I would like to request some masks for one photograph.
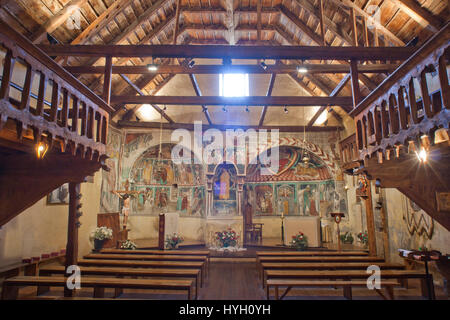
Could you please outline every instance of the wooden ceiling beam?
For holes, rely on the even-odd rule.
[[[136,93],[142,96],[145,96],[145,93],[136,86],[129,78],[124,75],[120,75],[130,86],[130,87],[134,89]],[[174,123],[174,122],[164,111],[156,105],[151,104],[152,107],[159,113],[170,123]],[[124,120],[130,120],[135,113],[136,112],[128,112],[121,118]],[[137,111],[136,109],[133,111]]]
[[[46,37],[47,33],[51,33],[57,29],[60,25],[67,21],[68,18],[77,10],[82,6],[87,3],[87,0],[73,0],[68,3],[59,11],[40,26],[38,30],[33,33],[30,38],[31,41],[36,44],[47,38]]]
[[[266,105],[271,106],[295,106],[299,107],[310,106],[334,105],[343,106],[352,106],[352,97],[330,97],[316,96],[312,97],[306,96],[257,96],[235,97],[213,96],[147,96],[123,95],[121,96],[112,96],[110,101],[114,104],[155,104],[178,105],[198,105],[196,106],[207,105],[236,106],[262,106]]]
[[[162,74],[209,74],[232,73],[267,74],[275,74],[297,72],[297,64],[285,65],[267,65],[266,71],[259,64],[235,65],[226,66],[220,65],[196,65],[191,68],[187,66],[169,64],[159,65],[157,73]],[[305,64],[301,66],[306,69],[308,74],[346,73],[350,73],[350,66],[341,64]],[[399,65],[395,64],[358,64],[358,73],[389,73],[394,71]],[[112,68],[112,74],[140,74],[155,73],[154,71],[149,71],[146,65],[132,66],[120,66],[114,65]],[[68,66],[64,69],[74,74],[104,74],[104,66]]]
[[[331,93],[328,94],[332,97],[333,97],[337,96],[342,90],[350,79],[350,75],[346,75],[340,82]],[[310,120],[307,125],[307,129],[313,126],[315,122],[325,110],[326,110],[327,106],[321,106],[319,109],[313,116]],[[335,117],[338,114],[334,114]]]
[[[276,78],[276,74],[272,74],[270,80],[266,96],[271,96],[274,86]],[[259,126],[262,126],[264,121],[265,117],[268,107],[269,106],[265,105],[262,110],[259,122]]]
[[[372,60],[405,60],[413,54],[416,49],[412,47],[375,47],[371,48],[342,46],[338,47],[306,46],[251,46],[195,45],[196,46],[183,45],[74,45],[39,45],[38,47],[51,56],[80,56],[103,57],[109,55],[115,57],[140,57],[177,58],[238,59],[290,59],[313,60],[343,60],[347,61],[353,59],[361,61]]]
[[[370,15],[370,14],[366,12],[356,4],[349,0],[339,0],[339,2],[352,9],[360,16],[366,18],[368,23],[370,23],[374,26],[379,29],[379,31],[389,38],[391,42],[399,46],[404,46],[405,44],[404,42],[393,33],[384,26]],[[299,0],[295,1],[299,2]]]
[[[189,77],[195,92],[197,96],[201,96],[202,94],[195,76],[194,74],[189,74]],[[202,105],[203,111],[208,122],[211,126],[212,122],[211,117],[206,105]]]
[[[234,130],[238,129],[247,130],[252,129],[259,130],[263,129],[270,130],[278,130],[281,132],[302,132],[306,129],[306,131],[311,132],[327,132],[339,130],[343,130],[343,127],[337,126],[314,126],[307,128],[304,126],[259,126],[237,125],[207,125],[202,125],[202,130],[213,128],[225,131],[226,130]],[[117,123],[120,128],[151,128],[160,129],[160,122],[129,121],[119,120]],[[186,123],[172,123],[174,124],[163,123],[161,128],[170,130],[181,129],[194,130],[194,124]]]
[[[420,24],[422,27],[426,28],[431,32],[437,32],[440,30],[444,23],[440,17],[434,15],[428,10],[420,5],[417,1],[413,0],[389,0],[402,10],[410,17]]]

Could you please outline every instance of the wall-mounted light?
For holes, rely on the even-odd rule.
[[[422,147],[418,153],[416,153],[416,154],[418,158],[419,161],[423,163],[426,163],[427,161],[428,155],[427,151],[423,148]]]
[[[246,112],[250,112],[248,106],[246,106],[245,109]]]
[[[48,150],[49,147],[48,144],[45,143],[41,141],[36,145],[36,154],[38,159],[43,159]]]
[[[224,113],[228,112],[228,111],[225,106],[222,108],[223,112],[226,112]]]

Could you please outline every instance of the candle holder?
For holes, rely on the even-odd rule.
[[[341,245],[340,234],[340,230],[339,225],[343,217],[345,216],[344,213],[340,212],[333,212],[329,214],[334,218],[335,223],[336,221],[337,229],[338,247],[338,251],[341,251]]]
[[[285,242],[284,229],[284,220],[285,218],[283,214],[280,216],[281,222],[281,242],[280,246],[286,246]]]

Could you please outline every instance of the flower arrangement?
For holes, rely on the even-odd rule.
[[[290,245],[298,250],[304,251],[308,246],[308,242],[306,234],[305,236],[301,231],[296,235],[292,236],[292,239]]]
[[[351,233],[349,232],[344,233],[346,234],[341,234],[340,236],[340,240],[344,243],[348,243],[352,244],[354,241],[354,239]]]
[[[365,232],[360,232],[357,236],[359,240],[362,244],[367,245],[368,243],[368,235],[367,231],[363,231]]]
[[[122,242],[120,247],[121,249],[134,250],[137,248],[137,245],[133,242],[131,240],[127,240],[123,242]]]
[[[113,235],[113,230],[104,226],[100,227],[97,227],[94,231],[94,236],[93,236],[95,240],[102,240],[111,239]]]
[[[185,239],[181,236],[174,233],[173,235],[169,236],[167,236],[166,241],[166,248],[169,249],[175,249],[179,243],[183,242],[184,240]]]
[[[239,238],[239,235],[231,228],[227,228],[229,229],[220,232],[216,232],[216,239],[218,243],[219,243],[221,247],[235,247]]]

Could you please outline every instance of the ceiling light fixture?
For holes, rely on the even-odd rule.
[[[250,112],[248,106],[246,106],[245,110],[246,112]]]
[[[268,66],[265,62],[265,60],[264,60],[260,63],[260,67],[261,66],[263,70],[267,70]]]
[[[288,110],[286,106],[284,106],[284,113],[287,114],[288,114]]]
[[[190,60],[188,64],[189,69],[190,68],[193,68],[195,65],[195,61],[194,60]]]
[[[158,69],[158,65],[153,63],[152,64],[148,64],[147,67],[148,70],[152,72],[156,72]]]
[[[308,72],[307,68],[306,68],[302,66],[297,66],[297,71],[298,73],[302,73],[303,74]]]
[[[38,159],[43,159],[47,151],[48,151],[49,145],[41,141],[36,145],[36,154]]]
[[[224,113],[225,111],[225,113],[229,111],[226,109],[226,105],[225,107],[224,105],[222,109]]]

